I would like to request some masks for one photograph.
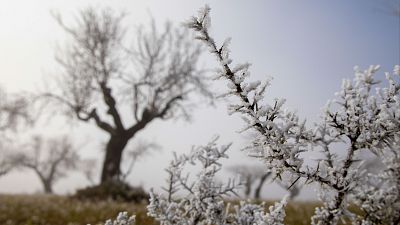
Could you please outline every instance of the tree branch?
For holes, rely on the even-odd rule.
[[[81,117],[83,116],[79,113],[84,113],[82,112],[76,111],[76,115],[78,119],[86,122],[90,120],[90,119],[94,119],[95,122],[98,127],[107,132],[111,134],[116,134],[116,130],[108,123],[101,120],[96,111],[96,109],[94,109],[85,117]]]
[[[117,130],[125,130],[125,129],[122,123],[120,115],[116,107],[116,103],[115,99],[112,95],[111,92],[111,88],[107,87],[106,83],[104,82],[103,82],[99,84],[102,92],[104,101],[108,107],[108,109],[107,113],[112,116],[114,122]]]
[[[170,110],[174,103],[178,101],[183,99],[182,95],[178,95],[172,98],[165,104],[164,108],[160,111],[159,112],[156,116],[157,117],[163,119],[166,114]]]

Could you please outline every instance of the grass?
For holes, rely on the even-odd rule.
[[[137,224],[148,225],[153,224],[153,219],[146,217],[146,209],[145,205],[125,203],[110,201],[98,201],[94,202],[77,200],[62,196],[34,195],[0,195],[0,225],[69,225],[102,224],[106,219],[115,218],[119,211],[126,211],[131,215],[136,213]]]
[[[146,204],[125,203],[112,201],[98,201],[94,202],[77,200],[62,196],[34,195],[0,195],[0,224],[5,225],[70,225],[101,224],[106,220],[110,218],[115,218],[119,211],[126,211],[130,214],[136,214],[137,222],[138,225],[147,225],[158,224],[146,215]],[[291,202],[286,208],[286,217],[285,224],[291,224],[295,225],[310,224],[310,218],[314,212],[314,208],[320,204],[312,202]]]

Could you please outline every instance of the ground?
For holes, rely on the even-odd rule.
[[[152,219],[146,216],[146,204],[123,203],[112,201],[102,201],[96,202],[82,201],[62,196],[36,195],[0,195],[0,224],[5,225],[71,225],[102,224],[106,219],[113,218],[121,211],[126,211],[130,214],[137,214],[137,225],[145,225],[156,224]],[[285,224],[294,224],[299,225],[306,224],[310,224],[310,216],[314,213],[314,209],[318,204],[311,202],[291,202],[286,209],[287,216]]]

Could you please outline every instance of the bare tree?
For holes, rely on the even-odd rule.
[[[43,185],[45,193],[53,193],[53,184],[68,174],[66,172],[77,168],[79,164],[79,157],[76,152],[76,150],[69,139],[65,136],[58,138],[45,139],[39,136],[35,136],[28,145],[30,149],[29,153],[20,153],[16,162],[18,166],[25,168],[32,169],[39,177]]]
[[[255,199],[260,199],[260,194],[263,186],[268,177],[270,177],[271,173],[271,172],[264,170],[266,169],[262,166],[252,165],[236,165],[229,167],[228,170],[239,175],[243,181],[243,183],[245,187],[244,193],[246,198],[250,197],[251,193],[255,186],[255,188],[253,196]]]
[[[244,193],[246,198],[249,198],[253,190],[253,199],[261,199],[261,192],[263,188],[265,183],[269,179],[273,178],[272,172],[267,170],[261,165],[251,165],[239,164],[228,167],[228,170],[241,176],[243,180],[242,182],[245,188]],[[299,194],[300,190],[300,185],[293,183],[287,184],[277,179],[272,180],[290,193],[288,197],[290,199],[294,198]]]
[[[67,26],[60,16],[56,16],[57,21],[72,39],[66,47],[58,53],[56,58],[63,70],[58,79],[57,90],[44,94],[59,106],[64,106],[65,113],[83,122],[94,122],[97,127],[110,135],[105,150],[105,155],[101,178],[101,182],[112,181],[120,178],[121,172],[120,168],[123,152],[128,142],[151,122],[157,119],[166,120],[180,117],[189,118],[188,98],[194,93],[209,97],[211,96],[204,82],[204,72],[196,67],[201,51],[200,45],[193,45],[190,34],[187,30],[175,29],[168,23],[160,33],[153,21],[149,30],[139,28],[135,34],[136,38],[132,47],[125,47],[127,29],[122,25],[123,15],[118,15],[109,10],[98,11],[89,8],[80,12],[76,26]],[[132,109],[132,118],[123,118],[122,112],[126,111],[126,107]]]
[[[259,177],[259,181],[257,186],[254,192],[254,198],[257,199],[261,199],[261,191],[263,186],[265,182],[272,174],[271,172],[265,172],[260,176]]]
[[[32,122],[28,113],[28,103],[27,99],[20,95],[15,94],[11,95],[4,90],[0,86],[0,131],[4,131],[10,129],[15,129],[18,124],[23,120],[26,122]]]
[[[0,143],[0,177],[7,174],[8,173],[14,169],[18,167],[16,161],[17,163],[17,159],[18,155],[16,152],[11,140],[7,139],[3,139]]]
[[[98,174],[96,173],[97,167],[97,161],[94,159],[85,159],[80,161],[80,167],[79,165],[80,170],[84,175],[87,180],[93,185],[95,184],[95,176]]]
[[[129,161],[125,172],[121,171],[121,180],[126,180],[127,176],[132,172],[134,166],[138,160],[142,158],[151,154],[156,151],[158,151],[162,148],[160,146],[153,142],[146,141],[142,140],[140,140],[131,149],[127,150],[127,157]]]
[[[10,155],[6,153],[2,149],[2,154],[0,154],[0,177],[6,174],[11,171],[14,167],[13,163],[10,160],[8,156]]]
[[[0,87],[0,177],[6,174],[15,168],[15,155],[11,146],[13,141],[5,134],[10,130],[15,131],[21,123],[31,123],[32,121],[28,113],[28,102],[26,98],[20,95],[7,93],[4,89]]]
[[[126,165],[125,171],[121,167],[120,181],[126,181],[127,177],[131,174],[134,166],[137,162],[140,159],[150,155],[156,151],[158,151],[162,148],[154,142],[152,142],[141,140],[131,147],[127,147],[127,150],[125,151]],[[79,168],[89,182],[93,185],[96,184],[95,179],[98,175],[98,171],[97,160],[91,158],[87,159],[80,160],[80,164]]]

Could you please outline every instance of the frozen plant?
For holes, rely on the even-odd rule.
[[[337,93],[338,98],[335,102],[335,108],[328,106],[323,117],[323,121],[317,128],[314,139],[314,144],[322,147],[325,156],[319,164],[324,171],[318,173],[332,183],[323,187],[328,191],[334,191],[334,196],[321,193],[326,206],[317,210],[313,220],[317,224],[322,221],[327,224],[337,221],[341,215],[347,215],[355,224],[398,224],[400,217],[400,191],[398,187],[400,183],[399,168],[400,106],[399,102],[400,86],[398,81],[399,75],[399,66],[395,67],[393,74],[386,73],[388,87],[372,88],[380,83],[374,76],[380,66],[370,66],[367,70],[363,71],[355,67],[355,81],[344,80],[341,91]],[[359,156],[366,152],[371,152],[387,166],[379,174],[369,174],[361,167],[365,161]],[[332,153],[332,143],[341,141],[346,144],[345,155],[344,159]],[[365,214],[364,218],[353,214],[346,209],[349,201],[354,202]]]
[[[136,220],[136,216],[134,215],[129,217],[127,212],[126,211],[124,212],[120,212],[117,216],[115,220],[108,219],[104,224],[105,225],[134,225]],[[90,225],[89,223],[88,225]]]
[[[399,163],[400,105],[399,66],[395,66],[394,75],[386,74],[389,87],[375,88],[380,82],[374,79],[374,75],[378,70],[380,66],[372,66],[364,71],[356,68],[354,81],[344,80],[341,91],[337,93],[338,99],[334,101],[334,107],[329,103],[322,120],[313,130],[307,127],[304,120],[300,120],[296,113],[284,108],[285,99],[277,99],[271,104],[264,102],[264,93],[270,82],[248,81],[250,63],[232,66],[229,47],[229,37],[219,48],[209,33],[210,23],[210,9],[207,5],[199,13],[198,17],[193,17],[186,25],[197,32],[197,39],[203,42],[216,57],[220,64],[216,78],[226,79],[228,83],[228,91],[222,96],[235,96],[238,101],[228,107],[229,113],[237,113],[244,117],[247,126],[242,130],[254,129],[257,133],[248,149],[250,154],[264,161],[267,169],[272,171],[276,178],[288,173],[293,179],[292,187],[301,177],[308,183],[316,183],[320,185],[320,197],[324,206],[316,209],[316,213],[312,220],[312,224],[336,224],[345,218],[352,220],[356,224],[371,224],[384,222],[386,224],[399,224]],[[387,169],[377,176],[368,175],[362,168],[364,160],[359,156],[364,152],[371,152],[385,162]],[[315,166],[304,165],[304,153],[311,151],[322,151],[322,157]],[[355,203],[364,213],[364,218],[349,211],[347,206],[351,203]],[[333,151],[335,144],[339,142],[346,146],[337,154]]]
[[[115,220],[107,220],[105,224],[106,225],[134,225],[135,223],[135,216],[133,216],[129,217],[127,212],[120,212]]]
[[[218,147],[216,143],[217,137],[205,146],[201,146],[193,149],[190,153],[175,157],[166,170],[168,174],[167,186],[163,188],[166,194],[157,194],[152,191],[149,205],[147,206],[148,210],[148,215],[159,221],[161,225],[183,225],[206,224],[216,224],[220,225],[225,224],[244,225],[263,224],[283,224],[285,214],[284,207],[286,204],[286,199],[274,206],[270,207],[270,212],[266,214],[264,205],[256,205],[246,202],[241,202],[241,204],[231,209],[230,204],[225,204],[224,197],[231,195],[235,195],[240,184],[231,179],[226,184],[222,184],[216,181],[215,177],[222,167],[220,160],[229,156],[226,153],[230,145],[226,145]],[[195,165],[200,165],[201,169],[193,181],[190,180],[189,174],[184,174],[184,169],[188,164]],[[179,189],[182,193],[177,193]]]

